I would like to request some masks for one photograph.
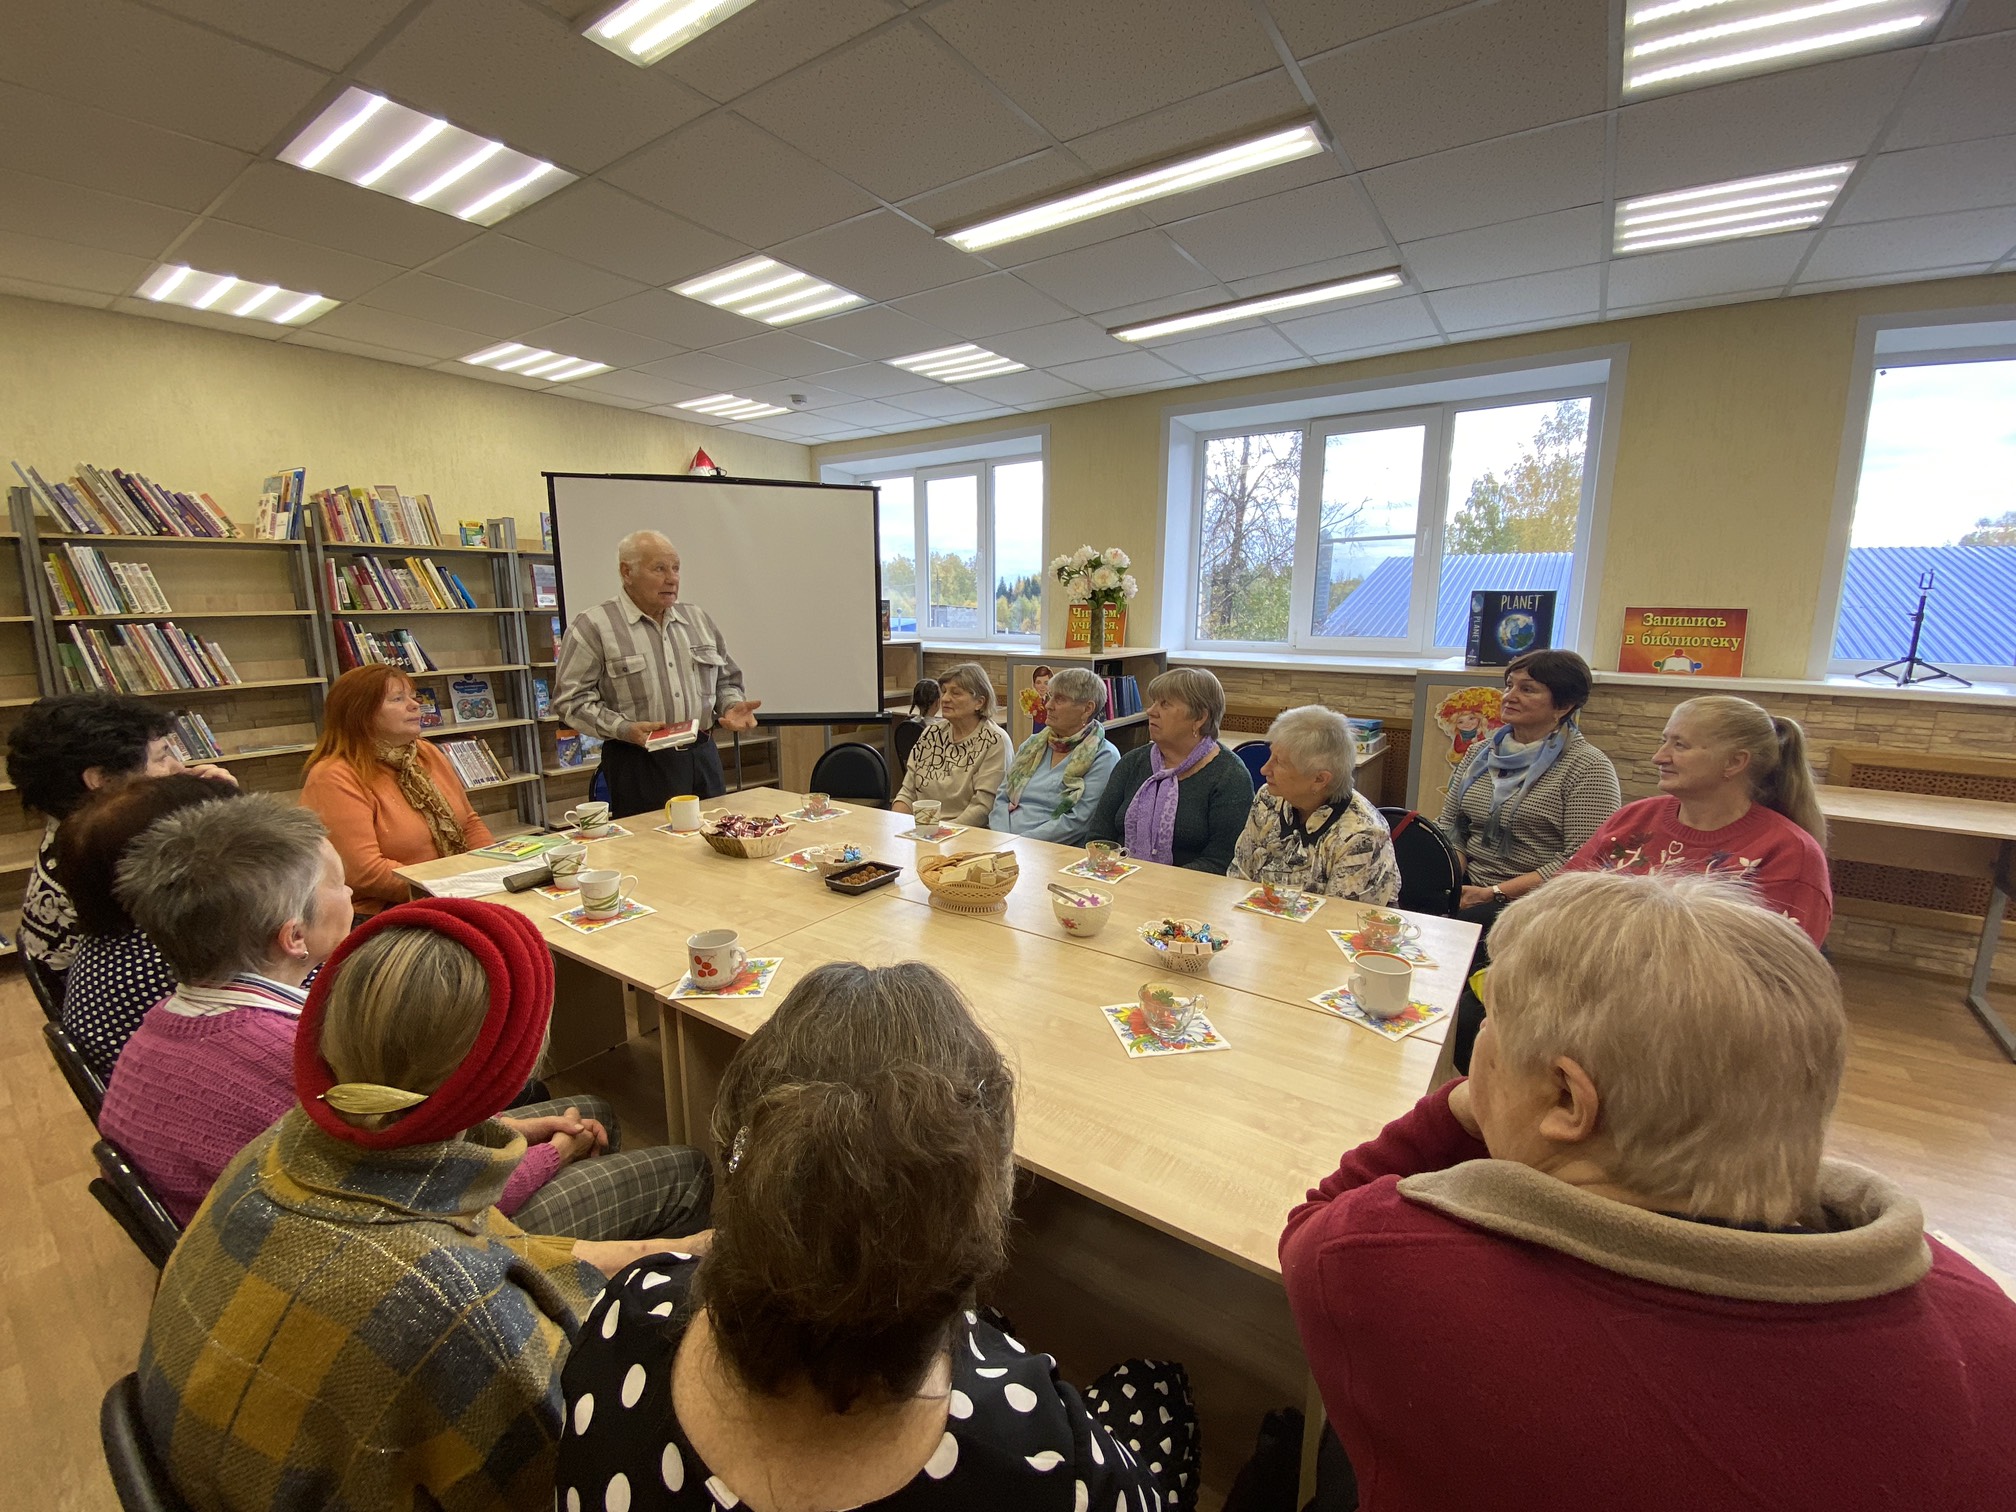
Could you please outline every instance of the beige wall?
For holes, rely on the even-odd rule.
[[[1121,545],[1135,557],[1142,584],[1137,623],[1158,625],[1163,577],[1155,546],[1164,504],[1163,411],[1172,406],[1391,376],[1397,380],[1437,370],[1620,343],[1629,351],[1592,663],[1611,668],[1627,605],[1706,603],[1749,607],[1751,640],[1745,670],[1754,677],[1804,677],[1815,618],[1833,609],[1821,603],[1822,559],[1834,502],[1857,322],[1868,314],[2016,303],[2016,274],[1756,302],[1585,326],[1152,393],[1052,410],[1027,419],[1050,426],[1049,539],[1052,554],[1081,544]],[[906,443],[931,444],[1000,427],[985,423],[816,448],[819,463]],[[1061,623],[1054,594],[1047,606],[1052,642]]]
[[[52,478],[85,461],[137,470],[175,488],[208,492],[236,520],[252,518],[264,477],[284,466],[306,466],[309,489],[386,482],[431,496],[441,520],[511,513],[521,522],[521,542],[547,504],[542,470],[682,472],[699,446],[733,475],[801,479],[811,476],[807,448],[445,373],[276,343],[168,321],[0,296],[0,457],[17,458]]]

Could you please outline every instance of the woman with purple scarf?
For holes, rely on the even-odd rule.
[[[1212,673],[1198,668],[1176,668],[1157,677],[1146,690],[1149,743],[1122,756],[1094,814],[1089,838],[1124,843],[1130,858],[1223,875],[1229,867],[1255,795],[1246,766],[1220,746],[1217,737],[1226,702],[1223,688]]]

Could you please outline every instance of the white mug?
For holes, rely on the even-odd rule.
[[[569,842],[550,847],[547,853],[547,863],[553,875],[555,887],[565,890],[574,890],[578,885],[578,875],[587,857],[587,846],[578,842]]]
[[[694,934],[687,942],[689,957],[689,975],[694,984],[703,990],[722,990],[733,984],[747,964],[747,955],[739,945],[737,932],[731,929],[717,929]]]
[[[939,800],[920,799],[913,804],[914,829],[928,833],[936,830],[939,824],[943,806]]]
[[[1360,952],[1354,959],[1356,969],[1346,984],[1357,1003],[1370,1016],[1381,1019],[1390,1019],[1405,1012],[1411,1000],[1412,964],[1402,957],[1386,952]]]
[[[668,825],[674,832],[685,833],[697,832],[701,826],[701,799],[692,795],[679,795],[668,800],[665,809]]]
[[[591,918],[605,918],[615,915],[629,897],[638,880],[634,875],[625,875],[610,869],[578,870],[578,883],[584,913]]]
[[[600,800],[581,804],[565,812],[562,817],[564,822],[575,827],[585,834],[593,834],[607,828],[610,818],[610,805]]]

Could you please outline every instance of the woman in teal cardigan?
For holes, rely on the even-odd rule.
[[[1225,705],[1224,690],[1214,675],[1198,668],[1176,668],[1157,677],[1147,688],[1148,744],[1123,756],[1092,817],[1090,839],[1123,842],[1131,858],[1223,875],[1233,860],[1236,843],[1246,824],[1255,796],[1251,776],[1244,764],[1219,744],[1217,736]]]

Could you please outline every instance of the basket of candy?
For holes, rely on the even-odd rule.
[[[1207,969],[1217,953],[1229,946],[1229,936],[1202,920],[1165,918],[1140,924],[1138,932],[1143,941],[1155,952],[1165,967],[1182,972],[1201,973]]]
[[[726,856],[748,859],[768,858],[783,852],[787,847],[792,824],[780,815],[760,816],[717,810],[704,815],[700,833],[712,849]]]

